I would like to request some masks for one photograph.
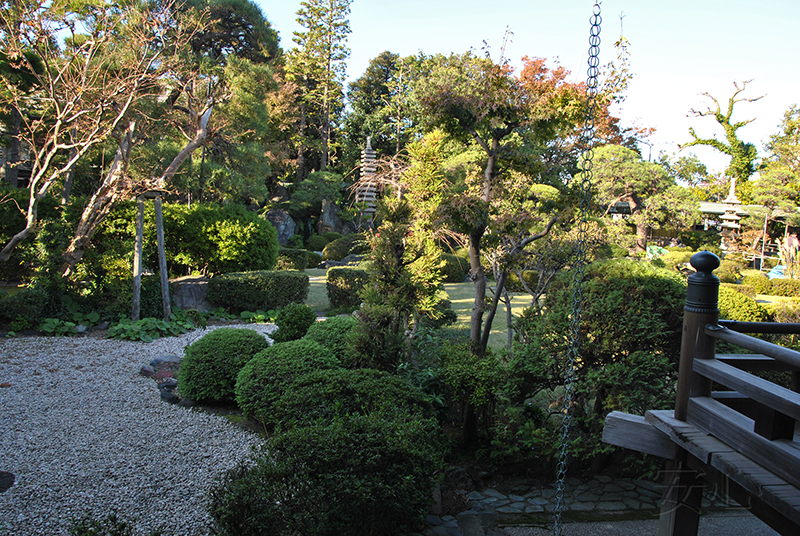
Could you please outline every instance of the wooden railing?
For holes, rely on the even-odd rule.
[[[711,253],[701,252],[692,256],[692,265],[698,272],[689,276],[675,409],[671,411],[648,411],[643,418],[614,412],[607,418],[604,441],[668,458],[659,534],[666,536],[697,534],[703,489],[708,483],[726,490],[730,496],[782,534],[800,535],[800,443],[795,440],[796,424],[800,419],[800,353],[743,333],[800,333],[800,324],[752,323],[720,321],[717,307],[719,280],[712,273],[719,265],[719,259]],[[791,371],[790,388],[780,386],[751,373],[764,370]],[[755,353],[716,355],[716,340],[733,344]]]

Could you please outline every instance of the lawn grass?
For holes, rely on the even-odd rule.
[[[475,293],[474,284],[466,281],[466,283],[453,283],[444,285],[448,298],[451,302],[452,309],[458,314],[458,321],[448,328],[465,332],[465,336],[469,337],[470,320]],[[507,348],[508,332],[505,306],[501,304],[498,308],[491,330],[488,345],[493,350],[502,352]],[[523,309],[530,306],[530,295],[523,293],[509,293],[512,297],[512,314],[516,316],[520,315]]]
[[[326,279],[326,269],[306,269],[305,272],[309,277],[309,291],[308,296],[305,302],[308,306],[312,307],[318,314],[326,312],[330,307],[327,294]]]

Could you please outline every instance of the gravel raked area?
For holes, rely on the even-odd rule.
[[[161,402],[155,381],[138,375],[141,366],[164,354],[183,355],[183,348],[215,327],[175,337],[162,338],[150,343],[120,341],[93,337],[18,337],[0,340],[0,384],[9,385],[0,388],[0,471],[14,473],[16,484],[0,495],[0,536],[51,535],[67,534],[71,519],[89,515],[101,518],[114,511],[120,519],[134,521],[138,535],[160,527],[167,536],[201,536],[208,533],[209,519],[205,511],[206,492],[217,477],[248,454],[259,438],[229,423],[224,417]],[[268,335],[275,326],[251,324],[242,326]]]

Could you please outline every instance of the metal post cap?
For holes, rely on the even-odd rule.
[[[690,264],[698,271],[688,277],[688,286],[685,310],[698,313],[717,313],[719,280],[712,272],[720,266],[720,259],[714,254],[708,251],[701,251],[691,257]]]

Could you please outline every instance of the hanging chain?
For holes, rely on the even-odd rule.
[[[580,201],[579,210],[578,235],[575,251],[574,277],[572,291],[572,313],[570,319],[570,345],[568,350],[564,386],[564,402],[561,429],[561,442],[557,467],[555,500],[553,520],[553,535],[560,536],[563,528],[562,519],[566,478],[574,390],[575,366],[580,347],[580,331],[583,306],[583,288],[587,258],[588,212],[591,199],[591,184],[595,135],[595,124],[598,90],[600,39],[601,22],[600,9],[601,0],[596,0],[591,19],[590,42],[587,75],[586,100],[583,127],[580,142],[584,150],[578,187]]]

